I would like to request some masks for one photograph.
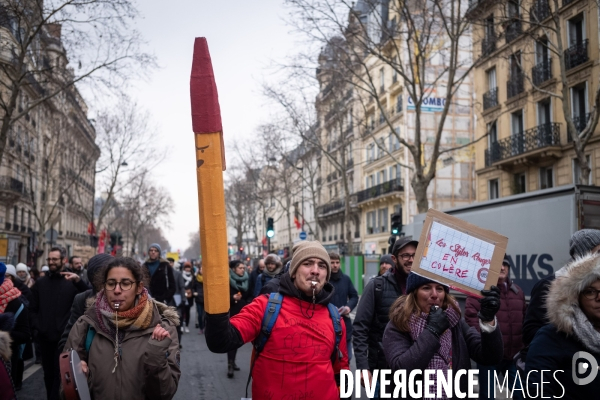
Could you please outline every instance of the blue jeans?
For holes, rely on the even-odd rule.
[[[521,383],[523,378],[519,381],[518,379],[515,385],[514,383],[518,373],[515,362],[512,360],[503,360],[501,363],[493,366],[486,366],[479,364],[477,365],[479,369],[479,399],[482,400],[495,399],[494,392],[494,372],[498,373],[507,374],[508,378],[508,387],[512,390],[514,384],[515,390],[512,394],[511,392],[513,400],[523,400],[523,395]],[[500,376],[498,379],[502,385],[502,379]],[[506,393],[506,387],[504,387],[504,393]],[[489,381],[488,378],[488,370],[489,372]],[[489,389],[489,397],[488,394],[488,387]]]
[[[205,326],[205,315],[204,304],[196,303],[196,305],[198,316],[198,323],[199,329],[204,330]]]

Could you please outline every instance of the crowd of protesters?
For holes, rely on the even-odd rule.
[[[522,289],[510,279],[510,258],[503,259],[497,284],[481,292],[481,298],[467,297],[463,312],[447,285],[414,273],[411,269],[419,242],[404,237],[395,242],[389,255],[381,256],[379,274],[368,281],[360,298],[351,278],[342,271],[342,256],[327,252],[319,242],[303,241],[295,245],[290,258],[283,259],[271,253],[251,267],[239,259],[229,262],[230,310],[224,314],[209,314],[204,311],[203,266],[161,258],[162,249],[157,243],[148,247],[148,259],[142,264],[132,259],[100,254],[88,259],[86,266],[77,255],[67,260],[63,248],[50,248],[46,264],[39,273],[23,264],[12,265],[0,264],[0,387],[7,388],[1,398],[15,398],[22,386],[24,361],[33,357],[42,366],[47,399],[61,399],[60,353],[71,348],[77,352],[94,398],[172,399],[179,383],[182,335],[190,333],[190,322],[195,320],[198,335],[204,335],[212,352],[227,353],[227,377],[234,378],[237,348],[248,342],[254,342],[254,352],[251,364],[252,392],[254,398],[305,397],[340,398],[340,370],[347,369],[354,354],[357,369],[369,371],[362,376],[362,385],[374,388],[375,398],[386,397],[373,372],[383,369],[399,370],[432,369],[447,374],[450,370],[469,369],[473,360],[479,370],[479,399],[495,398],[493,374],[506,374],[513,399],[527,398],[528,389],[546,379],[537,371],[562,370],[559,378],[549,382],[545,392],[566,398],[593,398],[600,389],[600,378],[583,385],[569,379],[577,367],[571,361],[574,354],[584,352],[600,365],[600,231],[587,229],[574,233],[570,242],[571,262],[534,286],[529,307]],[[466,376],[457,385],[466,392]]]

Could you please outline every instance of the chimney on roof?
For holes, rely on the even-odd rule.
[[[61,24],[55,23],[51,23],[47,25],[47,30],[49,35],[59,40],[61,39],[61,31],[62,27]]]

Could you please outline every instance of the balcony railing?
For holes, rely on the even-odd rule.
[[[572,118],[573,123],[578,133],[580,133],[584,130],[587,125],[588,122],[591,115],[591,113],[587,113],[585,114],[573,117]],[[567,139],[569,143],[573,141],[571,134],[567,130]]]
[[[521,35],[522,31],[522,27],[521,20],[517,19],[516,19],[509,22],[507,27],[506,30],[505,35],[506,43],[509,43],[516,39],[517,37]]]
[[[530,22],[540,22],[546,19],[551,14],[548,0],[534,0],[532,7],[530,9]]]
[[[567,49],[564,53],[565,61],[565,65],[567,69],[571,69],[588,61],[589,60],[587,48],[588,46],[588,39],[586,39],[581,42],[576,43]]]
[[[482,47],[481,52],[482,56],[486,56],[490,54],[496,50],[496,41],[497,41],[496,37],[490,36],[483,39],[481,45],[482,43]]]
[[[546,123],[533,128],[521,133],[513,135],[505,139],[492,143],[490,148],[485,150],[485,160],[486,166],[490,166],[495,163],[502,160],[534,150],[550,146],[560,145],[560,125],[556,123]]]
[[[494,107],[498,105],[498,88],[496,87],[483,94],[483,106],[484,110]]]
[[[7,191],[12,192],[18,194],[25,194],[24,186],[23,182],[14,178],[7,176],[0,176],[0,191]]]
[[[337,200],[324,205],[320,207],[319,208],[319,214],[323,215],[344,209],[345,203],[343,200]]]
[[[532,80],[534,85],[538,86],[544,82],[552,78],[551,61],[550,57],[548,59],[541,62],[532,68]]]
[[[357,192],[357,203],[359,203],[378,197],[382,195],[387,194],[394,192],[400,192],[404,191],[402,179],[398,178],[396,179],[390,180],[383,183],[361,191]]]
[[[524,90],[524,81],[522,72],[516,72],[518,73],[512,74],[508,77],[507,84],[507,98],[509,99],[523,92]]]

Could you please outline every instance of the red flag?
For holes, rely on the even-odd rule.
[[[94,224],[93,221],[90,221],[88,225],[87,232],[90,235],[95,235],[96,233],[96,229]]]
[[[267,244],[267,238],[265,235],[262,240],[263,247],[264,246],[268,245]]]
[[[294,224],[295,224],[297,229],[301,229],[302,225],[299,220],[297,216],[295,216],[294,219]]]

